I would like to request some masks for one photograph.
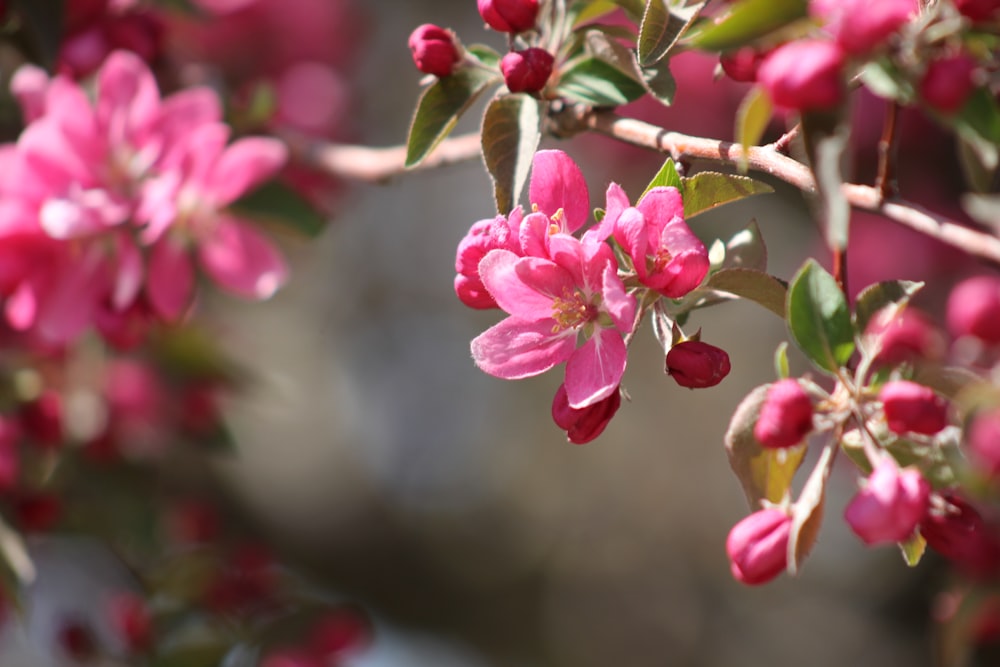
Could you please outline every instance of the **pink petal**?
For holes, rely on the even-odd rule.
[[[36,285],[29,281],[24,281],[17,288],[8,298],[5,304],[5,314],[7,322],[14,330],[21,331],[29,329],[34,323],[37,316],[38,304],[38,297]]]
[[[676,219],[683,221],[683,202],[679,191],[673,187],[660,187],[652,188],[635,206],[645,217],[650,230],[650,237],[654,238],[660,235],[661,231],[670,223]]]
[[[501,309],[522,319],[532,321],[551,317],[553,304],[552,297],[538,291],[534,286],[539,280],[528,277],[532,284],[526,283],[518,267],[523,260],[531,262],[523,271],[528,274],[545,272],[550,267],[559,269],[549,261],[538,258],[521,258],[511,251],[499,249],[494,249],[485,255],[479,264],[479,273],[482,281]]]
[[[23,120],[26,124],[32,122],[43,114],[45,110],[45,99],[50,79],[44,69],[34,65],[27,64],[20,66],[10,81],[11,90],[21,106]]]
[[[647,273],[646,258],[648,250],[648,222],[644,215],[636,208],[630,208],[625,210],[618,219],[615,228],[615,239],[632,259],[636,273],[641,278],[645,278]]]
[[[217,94],[206,86],[181,90],[164,99],[160,107],[160,114],[154,132],[160,145],[159,166],[163,168],[173,168],[182,157],[184,145],[179,140],[192,132],[194,128],[221,122],[222,112]]]
[[[261,137],[247,137],[236,141],[222,153],[207,184],[213,199],[217,204],[224,205],[230,203],[263,182],[273,177],[281,168],[287,159],[287,149],[284,144],[276,139]]]
[[[524,256],[548,257],[548,238],[552,224],[550,218],[542,213],[533,213],[524,217],[518,229],[518,237],[521,251]]]
[[[143,261],[142,256],[128,233],[117,235],[118,265],[111,301],[113,309],[120,311],[124,310],[133,303],[141,288],[143,279]]]
[[[610,315],[616,326],[620,331],[627,334],[633,329],[637,304],[634,296],[627,294],[624,284],[617,274],[617,267],[613,264],[608,264],[605,269],[602,292],[603,296],[601,308]]]
[[[574,351],[576,344],[576,332],[553,333],[557,323],[552,319],[525,322],[514,317],[508,317],[476,337],[471,344],[471,352],[477,366],[486,373],[504,379],[517,379],[537,375],[566,360]]]
[[[631,206],[626,193],[617,183],[611,182],[607,188],[605,214],[599,225],[593,230],[589,230],[587,234],[595,237],[596,240],[604,241],[613,234],[616,223],[623,212]]]
[[[213,233],[202,241],[199,247],[199,260],[205,272],[221,287],[243,297],[254,299],[265,299],[270,297],[286,282],[288,274],[287,266],[281,254],[272,242],[248,223],[234,218],[221,217]]]
[[[557,150],[542,150],[534,154],[529,191],[530,202],[538,205],[540,211],[551,217],[560,209],[564,211],[565,230],[571,233],[582,227],[590,216],[589,192],[583,175],[576,163],[564,152]]]
[[[626,364],[627,352],[624,342],[619,333],[613,329],[599,328],[585,344],[573,352],[567,361],[565,384],[570,407],[577,409],[584,408],[606,398],[616,391],[624,372]]]
[[[146,293],[153,310],[163,319],[169,322],[178,321],[186,311],[193,297],[195,280],[193,263],[189,252],[180,239],[176,239],[168,235],[153,246],[150,252]]]
[[[156,82],[147,65],[135,54],[129,51],[119,50],[110,54],[98,72],[98,87],[97,116],[99,124],[107,131],[111,144],[134,143],[143,138],[157,119],[160,97]]]

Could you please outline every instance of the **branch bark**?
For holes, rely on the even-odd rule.
[[[549,116],[549,131],[554,135],[567,137],[586,131],[592,131],[632,145],[669,154],[676,160],[694,158],[736,167],[743,156],[743,149],[739,144],[672,132],[645,122],[619,116],[612,112],[581,107],[568,107]],[[1000,238],[964,225],[898,197],[886,198],[878,188],[857,184],[844,184],[844,194],[853,207],[882,215],[888,219],[1000,266]],[[285,137],[290,147],[300,160],[335,177],[370,182],[382,182],[410,170],[404,169],[405,147],[377,148],[310,141]],[[816,184],[809,167],[769,146],[755,147],[747,149],[746,162],[752,170],[768,174],[806,193],[816,193]],[[480,140],[477,133],[446,138],[416,169],[430,169],[474,159],[480,156]]]

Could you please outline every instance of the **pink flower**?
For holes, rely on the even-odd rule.
[[[461,58],[454,36],[451,32],[433,24],[423,24],[414,30],[409,37],[408,43],[416,68],[422,72],[441,77],[445,77],[450,75]]]
[[[789,378],[777,381],[769,387],[754,429],[754,436],[764,448],[784,448],[798,445],[813,428],[813,407],[811,399],[796,379]]]
[[[606,398],[584,408],[576,409],[569,405],[565,384],[562,384],[555,394],[551,410],[553,419],[558,426],[567,432],[567,439],[574,444],[584,444],[595,439],[602,433],[621,405],[621,391],[616,389]]]
[[[890,430],[897,434],[914,433],[932,435],[942,430],[947,424],[948,403],[928,387],[906,380],[887,382],[880,391],[879,398],[882,402],[887,423]]]
[[[968,428],[967,439],[971,460],[976,465],[988,476],[996,478],[1000,476],[1000,410],[995,409],[991,411],[977,414]]]
[[[584,242],[566,234],[558,233],[549,237],[550,258],[522,257],[508,250],[491,250],[478,266],[483,282],[500,307],[510,316],[472,340],[472,354],[478,366],[487,373],[505,379],[518,379],[536,375],[566,361],[566,389],[569,406],[580,410],[610,396],[617,388],[625,369],[626,348],[621,335],[632,330],[636,306],[634,297],[626,293],[610,246],[602,243]],[[585,343],[576,347],[581,336]]]
[[[977,61],[968,54],[957,54],[930,62],[919,83],[920,96],[929,106],[945,114],[953,114],[960,110],[974,90],[973,75],[977,67]]]
[[[729,355],[720,348],[698,340],[688,340],[679,343],[671,347],[666,356],[666,371],[681,386],[689,388],[704,388],[717,385],[727,376],[731,368]]]
[[[1000,276],[984,275],[966,279],[954,287],[948,298],[946,313],[946,319],[949,330],[954,337],[971,336],[990,344],[1000,343]]]
[[[787,552],[792,520],[788,514],[780,509],[771,508],[758,511],[746,517],[734,526],[727,537],[726,548],[731,564],[731,570],[734,578],[745,584],[756,585],[768,582],[778,576],[787,567]]]
[[[491,249],[506,249],[520,256],[548,257],[548,237],[557,232],[571,234],[581,228],[590,216],[588,189],[582,173],[577,165],[566,153],[556,150],[544,150],[534,153],[528,197],[537,210],[525,217],[520,207],[516,207],[508,217],[501,216],[476,222],[460,243],[456,255],[455,292],[462,301],[471,308],[485,309],[498,307],[495,300],[483,284],[479,274],[479,263]]]
[[[606,213],[599,227],[592,233],[601,241],[613,233],[615,239],[631,258],[638,278],[645,285],[670,298],[682,297],[699,285],[707,273],[710,265],[706,247],[690,230],[683,218],[683,203],[678,189],[671,187],[655,187],[643,196],[635,207],[631,206],[623,189],[617,183],[611,183],[607,191]]]
[[[500,67],[507,87],[512,93],[523,92],[533,93],[543,90],[552,72],[554,64],[554,56],[543,48],[533,47],[524,50],[508,52],[501,60]]]
[[[811,0],[809,10],[812,16],[824,19],[826,28],[845,52],[852,55],[863,54],[873,50],[884,44],[887,38],[918,13],[919,9],[917,0]]]
[[[823,40],[810,39],[790,42],[778,47],[768,55],[758,69],[757,78],[760,85],[766,90],[774,104],[782,108],[804,111],[832,108],[841,102],[845,93],[843,75],[844,53],[837,44]]]
[[[876,466],[861,491],[856,494],[845,509],[844,517],[852,529],[865,543],[870,545],[882,542],[900,542],[910,537],[926,510],[931,486],[917,469],[911,468],[900,470],[893,460],[886,458]]]
[[[493,29],[501,32],[514,33],[522,32],[534,27],[539,9],[539,0],[477,0],[478,9],[484,21]]]

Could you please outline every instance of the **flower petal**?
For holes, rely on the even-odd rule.
[[[153,246],[150,252],[146,291],[149,302],[156,314],[166,321],[175,322],[179,320],[190,304],[194,293],[194,266],[188,250],[180,241],[167,235]]]
[[[517,379],[537,375],[566,360],[574,351],[576,344],[575,332],[552,333],[557,328],[554,319],[526,321],[513,317],[508,317],[476,337],[471,344],[471,352],[477,366],[486,373],[504,379]]]
[[[659,186],[652,189],[639,201],[636,207],[646,218],[651,238],[657,237],[668,224],[677,219],[683,221],[683,203],[681,195],[676,188]]]
[[[534,154],[529,191],[530,201],[538,206],[539,210],[551,218],[560,209],[564,211],[565,230],[571,233],[583,226],[590,214],[589,192],[582,172],[573,160],[564,152],[557,150],[542,150]]]
[[[565,384],[570,407],[577,409],[584,408],[608,397],[616,390],[624,373],[627,357],[627,350],[621,335],[614,329],[599,328],[588,341],[574,352],[567,362]]]
[[[616,266],[610,262],[605,268],[602,292],[603,296],[601,308],[610,315],[616,326],[620,331],[626,334],[631,332],[635,323],[636,300],[634,296],[627,293],[623,282],[618,275]]]
[[[207,185],[216,203],[222,205],[228,204],[276,174],[287,160],[287,149],[283,143],[276,139],[263,137],[246,137],[236,141],[225,149],[214,168]]]
[[[249,223],[235,218],[221,217],[213,233],[202,241],[199,247],[199,259],[204,270],[219,286],[240,296],[253,299],[268,299],[287,281],[288,270],[284,259],[273,243]]]
[[[482,281],[501,309],[522,319],[530,321],[548,318],[552,316],[553,298],[537,290],[536,286],[545,282],[545,276],[552,272],[549,267],[558,269],[552,262],[539,258],[521,258],[509,250],[493,249],[479,263],[479,273]],[[521,262],[528,262],[527,267],[519,270]],[[524,282],[526,274],[530,283]]]

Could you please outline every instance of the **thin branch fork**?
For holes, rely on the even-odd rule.
[[[592,131],[632,145],[669,154],[675,159],[695,158],[737,167],[744,159],[749,168],[772,176],[806,193],[816,193],[816,182],[807,166],[769,147],[749,147],[745,154],[740,144],[678,133],[639,120],[622,117],[609,111],[571,107],[550,116],[550,131],[557,136],[570,136],[585,131]],[[873,212],[974,256],[1000,265],[1000,239],[949,219],[898,197],[887,198],[879,188],[857,184],[843,184],[844,193],[852,207]],[[382,182],[405,172],[405,147],[376,148],[310,141],[285,137],[294,153],[304,162],[335,177],[368,182]],[[477,133],[446,138],[416,169],[430,169],[475,159],[480,156],[481,144]]]

